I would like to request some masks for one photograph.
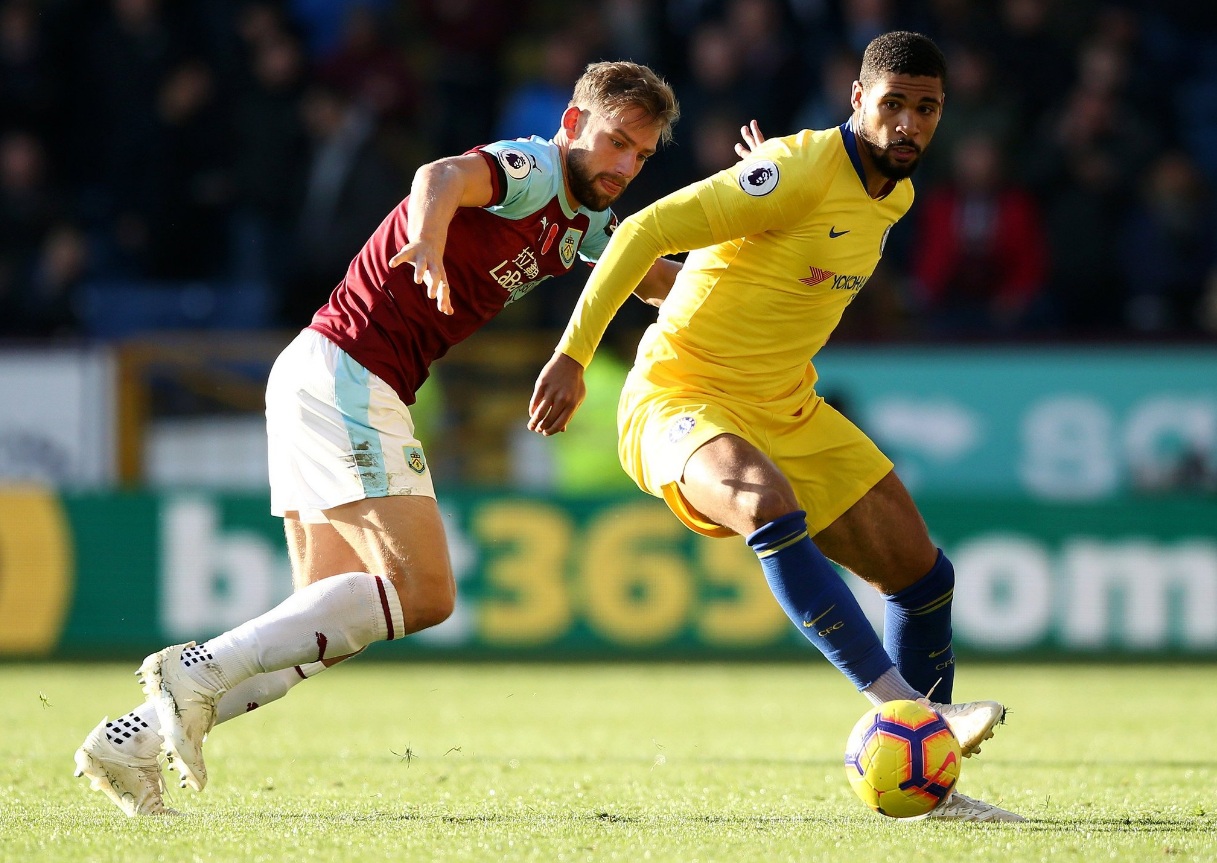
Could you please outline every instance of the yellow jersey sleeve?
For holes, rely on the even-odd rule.
[[[800,171],[808,162],[792,158],[790,138],[769,140],[739,164],[671,194],[622,221],[587,282],[557,349],[587,367],[613,316],[660,256],[708,247],[776,229],[816,204],[823,193],[825,183],[809,171]],[[783,172],[802,176],[782,177]]]

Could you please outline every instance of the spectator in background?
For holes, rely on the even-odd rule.
[[[927,28],[933,30],[943,44],[991,44],[998,27],[996,19],[996,3],[973,0],[925,0],[924,7]],[[952,91],[955,83],[955,69],[952,65]],[[948,53],[948,61],[954,62]]]
[[[849,47],[838,46],[824,52],[820,59],[818,84],[808,95],[795,116],[794,129],[821,129],[839,125],[852,111],[847,95],[860,65],[860,56]]]
[[[376,136],[382,144],[382,150],[403,176],[427,158],[424,142],[418,132],[423,88],[407,61],[391,15],[374,4],[355,4],[349,11],[344,25],[342,41],[318,71],[316,76],[323,82],[335,86],[372,115],[377,127]]]
[[[926,188],[950,180],[955,160],[955,152],[963,140],[978,133],[983,134],[1004,150],[1012,145],[1018,121],[1018,109],[1015,92],[995,82],[992,61],[980,44],[956,43],[946,51],[952,72],[949,96],[951,108],[948,120],[944,122],[935,137],[935,146],[941,157],[926,164]]]
[[[350,6],[343,24],[341,40],[325,62],[320,65],[318,77],[341,90],[373,114],[380,124],[404,124],[414,121],[417,112],[420,86],[402,53],[389,38],[392,32],[388,15],[375,4],[359,3]]]
[[[783,5],[776,0],[729,0],[725,17],[726,27],[737,45],[736,51],[740,65],[740,81],[747,95],[748,116],[757,120],[761,128],[777,130],[784,134],[794,131],[792,124],[801,99],[800,87],[791,85],[803,79],[807,73],[794,48],[790,24]]]
[[[302,104],[303,116],[312,144],[298,226],[297,247],[292,257],[295,272],[283,306],[284,323],[304,326],[342,278],[354,254],[406,191],[407,182],[377,147],[375,118],[366,108],[332,86],[314,82],[307,91]]]
[[[1209,183],[1217,188],[1217,159],[1213,159],[1212,144],[1217,138],[1217,39],[1211,35],[1206,39],[1199,40],[1191,46],[1196,66],[1194,74],[1190,79],[1181,80],[1178,86],[1173,88],[1173,98],[1161,100],[1172,104],[1177,115],[1188,117],[1188,123],[1178,129],[1182,145],[1187,149],[1195,163],[1204,171]]]
[[[112,0],[109,13],[91,36],[80,73],[83,95],[77,126],[87,132],[79,136],[73,159],[79,164],[92,167],[87,176],[89,213],[109,252],[104,264],[108,275],[143,276],[147,272],[158,180],[156,169],[161,155],[154,150],[159,139],[158,95],[169,70],[187,50],[181,29],[165,14],[159,0]]]
[[[346,26],[353,15],[362,10],[370,11],[379,14],[387,14],[394,6],[393,0],[288,0],[287,5],[291,15],[303,30],[308,55],[319,65],[323,65],[341,50]]]
[[[46,152],[40,140],[29,131],[17,130],[0,137],[0,332],[6,335],[29,336],[44,334],[31,314],[30,277],[36,266],[39,251],[52,227],[63,211],[62,202],[49,177]]]
[[[1043,204],[1053,266],[1049,289],[1057,322],[1064,331],[1077,335],[1109,334],[1119,330],[1129,277],[1120,265],[1119,243],[1127,209],[1134,194],[1135,180],[1152,152],[1154,139],[1134,107],[1120,101],[1116,92],[1099,80],[1082,78],[1050,115],[1027,161],[1028,180]]]
[[[952,159],[953,179],[924,198],[916,218],[916,239],[912,246],[912,269],[921,292],[926,322],[932,335],[974,337],[1020,334],[1035,323],[1035,315],[1047,277],[1047,248],[1040,211],[1029,191],[1009,183],[998,143],[991,134],[979,132],[958,140]]]
[[[737,117],[740,124],[751,116],[750,94],[743,79],[741,47],[726,25],[717,21],[707,21],[697,26],[690,36],[688,55],[688,79],[681,88],[682,113],[688,125],[697,125],[703,117],[713,114]]]
[[[0,123],[8,127],[18,125],[45,133],[60,128],[57,110],[59,84],[39,10],[32,0],[8,0],[0,6]]]
[[[551,124],[553,116],[560,116],[569,102],[571,88],[580,75],[587,61],[587,51],[583,41],[572,31],[560,30],[545,36],[539,49],[530,53],[538,57],[539,67],[527,71],[525,79],[505,93],[504,104],[497,126],[496,137],[500,139],[512,139],[529,136]]]
[[[416,0],[417,23],[434,52],[430,69],[434,96],[428,108],[433,127],[430,131],[429,147],[432,152],[461,152],[491,140],[499,106],[499,89],[504,78],[503,59],[507,44],[527,19],[530,0],[506,3],[495,0]]]
[[[1125,308],[1126,323],[1132,332],[1147,334],[1176,334],[1200,331],[1203,317],[1202,303],[1208,275],[1217,264],[1217,224],[1210,190],[1196,165],[1183,152],[1174,151],[1161,155],[1150,168],[1141,186],[1141,195],[1129,214],[1121,245],[1121,262],[1126,273],[1130,273],[1128,302]]]
[[[662,17],[659,4],[645,0],[604,0],[599,4],[603,42],[602,53],[607,56],[629,57],[638,63],[653,64],[658,58],[658,35],[662,28]]]
[[[241,33],[248,50],[249,84],[241,89],[235,108],[234,142],[237,205],[234,220],[233,273],[236,280],[263,283],[285,292],[292,272],[296,225],[307,169],[307,137],[299,108],[307,73],[300,42],[264,4],[257,4],[246,11],[241,23]]]
[[[860,57],[868,44],[876,37],[882,33],[895,29],[897,17],[891,0],[842,0],[840,12],[841,16],[841,37],[845,44]]]
[[[1064,83],[1073,80],[1073,72],[1069,64],[1067,47],[1062,45],[1049,25],[1052,0],[1002,0],[1000,10],[1002,26],[998,33],[994,51],[995,86],[1002,91],[1016,94],[1020,103],[1019,132],[1028,137],[1042,130],[1045,114],[1052,105],[1052,100]]]
[[[92,256],[86,234],[75,224],[65,221],[56,224],[48,231],[29,275],[28,285],[23,288],[25,311],[29,326],[29,334],[45,337],[61,337],[78,335],[81,329],[77,289],[90,273]]]
[[[231,116],[218,99],[214,74],[208,64],[196,58],[183,61],[167,73],[157,98],[158,122],[149,228],[150,244],[147,275],[155,279],[178,280],[207,280],[228,277],[230,224],[234,192],[231,144]]]

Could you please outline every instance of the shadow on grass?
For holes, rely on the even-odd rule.
[[[1033,816],[1021,827],[1029,831],[1048,832],[1067,830],[1073,833],[1094,834],[1136,834],[1197,833],[1212,834],[1217,827],[1217,819],[1210,815],[1169,817],[1161,816],[1143,816],[1128,818],[1081,818],[1062,816]]]
[[[396,811],[353,813],[341,815],[295,812],[266,812],[259,817],[270,820],[294,821],[301,819],[346,823],[404,823],[470,825],[586,824],[591,823],[651,827],[667,827],[729,825],[760,829],[807,825],[859,827],[859,823],[882,829],[897,822],[877,821],[867,814],[847,815],[831,812],[796,815],[730,815],[696,814],[644,815],[598,810],[593,812],[500,811],[479,813],[406,812]],[[1028,821],[1018,824],[990,823],[984,824],[932,821],[919,823],[934,829],[1016,829],[1024,832],[1086,834],[1211,834],[1217,825],[1213,816],[1143,816],[1124,818],[1083,818],[1064,815],[1030,815]]]

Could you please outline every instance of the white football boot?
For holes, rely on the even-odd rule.
[[[137,673],[147,700],[154,706],[160,722],[164,749],[170,768],[178,771],[181,777],[180,784],[201,792],[207,783],[207,773],[202,751],[202,744],[215,723],[217,702],[222,694],[199,684],[184,669],[181,662],[182,650],[195,645],[191,642],[166,648],[147,657]]]
[[[1006,709],[1002,704],[991,701],[980,701],[957,704],[945,704],[933,702],[922,697],[919,702],[930,707],[940,714],[957,738],[964,758],[980,752],[980,744],[994,735],[995,727],[1004,721]]]
[[[939,820],[973,822],[1024,822],[1028,819],[1018,814],[974,798],[955,792],[928,813],[907,820]]]
[[[165,786],[158,759],[153,755],[145,759],[135,758],[121,752],[108,740],[106,735],[108,719],[104,719],[90,733],[75,754],[75,777],[88,776],[92,788],[103,792],[128,816],[178,815],[177,811],[165,807],[163,797]]]

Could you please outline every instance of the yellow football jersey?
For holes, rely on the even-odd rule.
[[[780,402],[805,399],[816,378],[810,359],[825,344],[849,302],[865,284],[880,259],[889,229],[912,205],[913,189],[909,180],[898,181],[883,198],[872,199],[866,189],[854,134],[848,123],[832,130],[808,131],[767,141],[741,163],[663,198],[623,222],[591,276],[558,349],[586,366],[613,314],[660,255],[693,250],[640,346],[635,370],[653,385],[711,393],[720,391],[777,407]]]

